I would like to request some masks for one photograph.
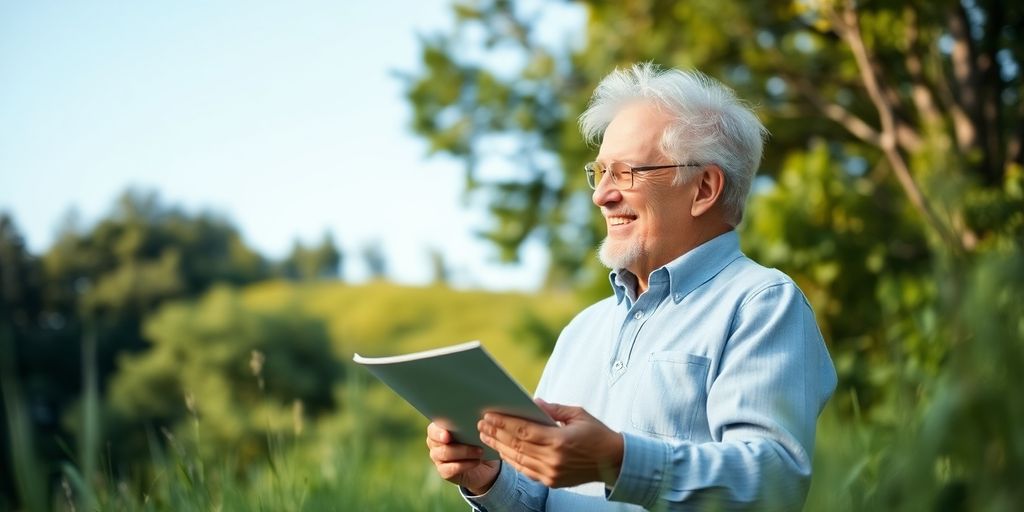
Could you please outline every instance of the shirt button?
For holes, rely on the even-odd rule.
[[[615,361],[613,364],[613,369],[616,371],[621,371],[624,367],[624,363],[621,361]]]
[[[677,293],[675,296],[675,300],[678,301],[682,300],[683,296],[681,293]]]
[[[638,320],[642,318],[644,313],[642,311],[638,311],[634,314],[634,318]]]

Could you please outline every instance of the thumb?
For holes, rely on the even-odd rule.
[[[583,410],[579,407],[550,403],[536,397],[535,401],[544,411],[556,421],[561,422],[569,420],[577,416]]]

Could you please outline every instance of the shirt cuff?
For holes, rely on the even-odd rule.
[[[611,501],[637,504],[649,509],[655,506],[666,483],[670,470],[670,446],[659,439],[623,432],[624,450],[619,476],[611,490],[606,489],[606,498]]]
[[[486,511],[490,509],[501,510],[512,508],[516,500],[516,485],[518,477],[518,472],[505,467],[501,461],[497,478],[488,491],[480,495],[472,495],[468,489],[459,485],[459,491],[463,498],[476,510]]]

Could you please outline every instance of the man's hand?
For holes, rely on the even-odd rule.
[[[549,427],[527,420],[495,413],[487,413],[478,425],[482,441],[499,452],[503,460],[521,473],[549,487],[566,487],[594,481],[602,481],[609,486],[613,486],[618,477],[623,454],[623,438],[581,408],[547,403],[537,398],[537,403],[554,419],[562,423],[563,427]]]
[[[474,446],[456,443],[449,432],[434,423],[428,424],[426,442],[429,449],[430,457],[441,477],[448,481],[464,487],[474,495],[484,494],[492,485],[497,478],[500,466],[500,461],[483,461],[481,457],[483,452],[481,448]]]

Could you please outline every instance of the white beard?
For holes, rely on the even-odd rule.
[[[598,255],[599,259],[603,265],[612,270],[623,269],[627,268],[638,261],[645,252],[643,245],[640,241],[634,238],[629,240],[617,241],[611,241],[606,237],[601,243],[599,248]]]

